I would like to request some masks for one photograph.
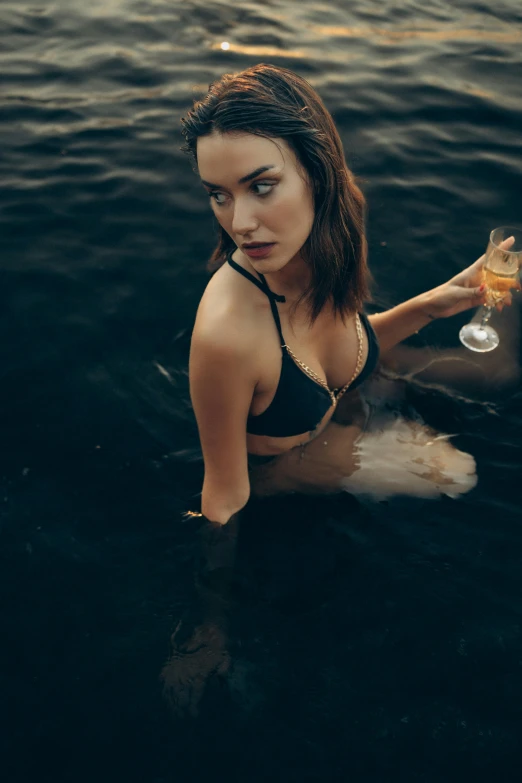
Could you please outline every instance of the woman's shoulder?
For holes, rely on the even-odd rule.
[[[267,298],[255,286],[232,269],[228,264],[224,264],[213,275],[206,287],[198,307],[192,340],[201,345],[220,346],[233,352],[253,348],[253,342],[266,306],[263,300]]]

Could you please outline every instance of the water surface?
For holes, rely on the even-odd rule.
[[[477,486],[459,496],[360,498],[346,491],[330,496],[285,495],[253,503],[240,536],[237,567],[245,588],[229,622],[223,674],[209,678],[194,716],[179,720],[163,690],[172,632],[194,601],[191,570],[198,547],[198,522],[182,514],[196,505],[203,472],[186,379],[190,333],[216,235],[205,195],[182,152],[179,119],[219,74],[264,61],[293,67],[317,88],[339,127],[349,164],[360,178],[369,204],[368,231],[376,308],[387,307],[442,282],[481,255],[493,226],[519,223],[522,138],[522,7],[514,0],[497,3],[401,2],[164,2],[22,2],[1,5],[2,112],[0,293],[2,326],[1,489],[5,780],[194,780],[261,781],[446,781],[466,778],[515,780],[520,754],[522,653],[519,485],[521,434],[517,306],[500,318],[504,350],[459,379],[442,363],[438,376],[410,371],[412,361],[451,356],[468,313],[431,325],[406,345],[395,366],[407,379],[393,411],[416,415],[476,461]]]

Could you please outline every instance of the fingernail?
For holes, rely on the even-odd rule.
[[[479,293],[481,293],[485,290],[486,286],[486,284],[484,283],[480,286],[479,291]]]

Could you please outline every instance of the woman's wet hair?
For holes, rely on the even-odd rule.
[[[215,133],[248,133],[275,140],[283,139],[293,151],[307,175],[313,193],[314,219],[312,229],[301,251],[302,256],[309,265],[312,273],[310,285],[303,295],[310,307],[310,317],[313,322],[327,301],[331,301],[336,313],[342,317],[361,309],[364,301],[369,299],[369,274],[367,264],[367,243],[365,233],[366,202],[357,180],[346,164],[341,139],[329,112],[316,92],[306,80],[288,69],[267,64],[259,64],[236,74],[226,74],[211,84],[207,94],[199,100],[181,121],[185,143],[182,149],[191,155],[197,166],[197,139]],[[214,272],[226,259],[227,254],[236,244],[220,226],[218,243],[209,261],[209,269]]]

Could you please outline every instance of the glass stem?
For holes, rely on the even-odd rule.
[[[493,309],[493,307],[488,306],[484,306],[484,312],[481,319],[480,326],[481,327],[485,327],[485,326],[489,320]]]

